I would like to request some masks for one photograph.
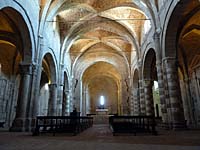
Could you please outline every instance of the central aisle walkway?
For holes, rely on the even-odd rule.
[[[162,150],[200,150],[200,131],[177,131],[175,132],[171,131],[167,131],[159,132],[160,134],[158,136],[137,134],[137,136],[130,136],[132,135],[126,136],[122,135],[118,136],[114,136],[113,137],[108,125],[100,124],[102,125],[95,125],[77,136],[73,136],[64,134],[57,134],[56,136],[52,136],[52,134],[45,134],[38,136],[31,136],[31,133],[27,133],[1,132],[0,130],[0,150]]]

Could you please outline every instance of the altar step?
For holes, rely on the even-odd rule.
[[[110,115],[92,115],[93,119],[93,123],[96,124],[109,124],[109,119]]]

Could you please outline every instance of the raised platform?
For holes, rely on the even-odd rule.
[[[108,115],[108,109],[96,109],[96,114],[99,115]]]
[[[102,115],[98,114],[100,115],[92,115],[93,119],[93,123],[96,124],[109,124],[109,119],[110,115]]]

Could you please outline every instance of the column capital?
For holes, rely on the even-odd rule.
[[[144,86],[150,86],[153,82],[153,80],[151,79],[145,79],[143,80],[144,82]]]
[[[35,65],[32,65],[32,71],[33,75],[37,75],[38,73],[38,71],[41,67],[42,69],[42,66],[37,64],[33,64]]]
[[[160,33],[161,33],[160,29],[157,29],[153,36],[153,39],[156,40],[160,39]],[[158,31],[157,32],[157,30],[158,30]]]
[[[142,60],[139,60],[137,63],[138,68],[141,68],[142,66]]]
[[[64,69],[64,65],[65,67],[64,63],[60,63],[61,68]]]
[[[24,64],[23,62],[19,64],[20,75],[21,74],[27,74],[31,75],[32,74],[34,69],[34,65],[33,64],[25,63]]]
[[[178,61],[176,57],[166,57],[162,59],[163,63],[165,66],[166,67],[171,67],[169,68],[173,67],[177,67],[178,65]]]
[[[162,66],[162,61],[161,60],[157,60],[156,63],[156,67],[158,67]]]
[[[59,85],[56,83],[51,83],[47,85],[51,88],[52,87],[57,87]]]
[[[177,61],[177,58],[175,57],[165,57],[161,60],[164,62]]]

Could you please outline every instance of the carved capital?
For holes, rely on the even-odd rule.
[[[56,88],[58,85],[55,83],[50,83],[52,84],[48,84],[49,88]]]
[[[25,75],[26,74],[31,75],[32,74],[34,69],[33,70],[34,67],[33,66],[35,65],[31,64],[21,63],[19,66],[20,74]]]
[[[164,65],[169,67],[170,66],[177,66],[178,64],[178,60],[174,57],[166,57],[162,59]]]
[[[153,85],[153,81],[150,79],[144,79],[144,84],[145,88],[147,86],[152,86]]]
[[[139,60],[137,64],[138,68],[141,68],[142,66],[142,60]]]

